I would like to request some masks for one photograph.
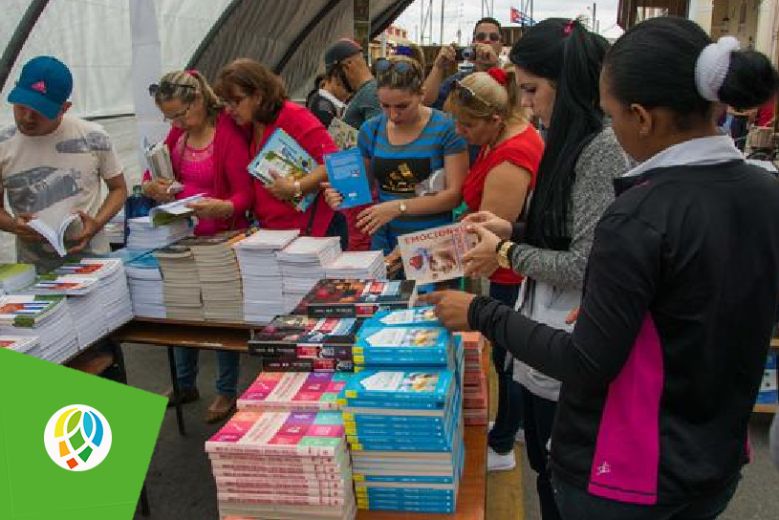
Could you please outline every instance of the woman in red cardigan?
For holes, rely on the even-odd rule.
[[[281,128],[312,156],[319,166],[298,181],[279,177],[272,186],[266,186],[259,181],[254,181],[254,213],[261,226],[270,229],[299,229],[302,234],[312,236],[340,236],[343,250],[347,248],[348,236],[346,221],[342,215],[336,213],[322,200],[320,183],[327,179],[323,161],[324,155],[338,151],[337,147],[321,122],[306,108],[289,101],[280,78],[258,62],[248,59],[238,59],[227,65],[219,73],[216,88],[226,105],[228,112],[238,125],[245,127],[249,138],[251,155],[255,156],[277,128]],[[298,196],[310,193],[319,194],[306,212],[297,211],[288,201]]]
[[[222,111],[222,106],[212,89],[197,71],[181,71],[165,74],[158,85],[151,85],[150,91],[166,120],[171,121],[172,127],[166,139],[177,184],[163,180],[149,180],[143,184],[143,193],[161,203],[201,193],[206,195],[204,200],[190,205],[198,218],[195,235],[206,236],[232,229],[247,227],[246,212],[252,205],[253,192],[251,179],[246,171],[249,160],[249,152],[244,136],[229,116]],[[216,383],[217,397],[208,409],[206,422],[215,422],[229,415],[236,405],[239,353],[217,351],[219,375]],[[198,351],[194,349],[176,348],[175,354],[181,402],[189,402],[199,398],[196,382],[198,367]]]

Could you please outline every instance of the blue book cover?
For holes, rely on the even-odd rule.
[[[250,163],[247,168],[248,172],[265,185],[272,185],[275,181],[275,176],[287,177],[293,180],[299,180],[313,170],[317,165],[316,161],[303,147],[281,128],[277,128],[254,159]],[[315,199],[317,193],[310,193],[301,197],[294,198],[291,202],[297,210],[303,212],[307,210]]]
[[[777,366],[777,355],[773,353],[768,354],[763,377],[758,393],[756,401],[757,404],[776,404],[779,400],[779,389],[777,386],[778,377]]]
[[[443,405],[448,402],[454,390],[454,373],[449,370],[421,370],[395,371],[367,370],[353,376],[343,389],[342,397],[346,399],[381,399],[402,403],[406,401],[413,401],[439,403]]]
[[[438,327],[442,326],[440,322],[435,315],[433,306],[423,306],[406,309],[388,310],[380,311],[370,318],[363,324],[363,328],[403,327],[416,326],[427,326]]]
[[[367,204],[372,202],[371,190],[364,164],[364,160],[358,148],[351,148],[346,150],[326,155],[324,159],[330,185],[343,196],[343,201],[338,209],[345,209]]]
[[[362,327],[358,333],[358,338],[353,351],[356,364],[366,364],[359,359],[362,355],[366,360],[370,357],[377,360],[384,360],[399,356],[404,356],[404,362],[408,363],[413,356],[418,356],[423,362],[438,359],[447,360],[450,356],[451,335],[444,327],[384,327],[380,328],[368,327]]]
[[[373,475],[369,474],[355,473],[353,476],[355,481],[374,482],[386,482],[409,483],[432,484],[445,484],[454,483],[454,475],[442,476],[416,475]]]

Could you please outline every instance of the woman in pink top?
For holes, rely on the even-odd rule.
[[[175,190],[172,181],[160,180],[148,180],[143,185],[143,193],[159,202],[165,202],[202,193],[206,198],[190,205],[198,219],[195,235],[206,236],[223,231],[247,227],[246,213],[253,203],[252,181],[246,170],[249,160],[248,146],[241,131],[224,111],[212,89],[198,71],[179,71],[165,74],[158,85],[151,85],[150,91],[166,120],[171,121],[172,127],[165,142],[170,152],[174,175],[181,186],[180,191]],[[216,384],[218,395],[207,411],[206,422],[215,422],[227,416],[235,407],[237,388],[239,354],[231,352],[217,351],[219,374]],[[189,402],[199,398],[196,382],[198,367],[198,351],[194,349],[176,348],[175,352],[178,384],[181,402]]]

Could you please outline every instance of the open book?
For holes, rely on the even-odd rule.
[[[153,226],[165,225],[177,220],[189,217],[193,214],[193,210],[187,207],[188,204],[202,200],[205,194],[201,193],[192,196],[177,200],[164,204],[155,207],[150,210],[149,217]]]
[[[463,276],[463,265],[462,258],[467,251],[475,245],[476,239],[474,235],[466,232],[465,224],[459,223],[425,230],[400,236],[398,242],[406,278],[415,280],[421,284],[436,282],[457,278]]]
[[[262,149],[252,161],[247,168],[250,174],[267,186],[272,185],[275,181],[276,175],[296,180],[300,179],[309,173],[318,165],[307,151],[300,146],[294,139],[281,129],[277,128],[266,142]],[[303,212],[307,210],[315,199],[316,193],[310,193],[301,197],[294,198],[291,202],[297,210]]]
[[[28,222],[28,225],[43,236],[54,248],[60,256],[66,256],[67,249],[64,243],[66,230],[73,222],[80,219],[79,215],[74,212],[76,201],[76,197],[69,197],[50,206],[36,213],[34,218]]]

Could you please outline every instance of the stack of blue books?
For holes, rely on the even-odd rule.
[[[450,513],[455,511],[458,488],[464,462],[463,421],[461,410],[461,391],[454,371],[446,369],[409,369],[405,370],[365,370],[354,376],[345,386],[339,400],[343,411],[344,425],[352,455],[357,502],[360,509],[402,511],[432,513]]]

